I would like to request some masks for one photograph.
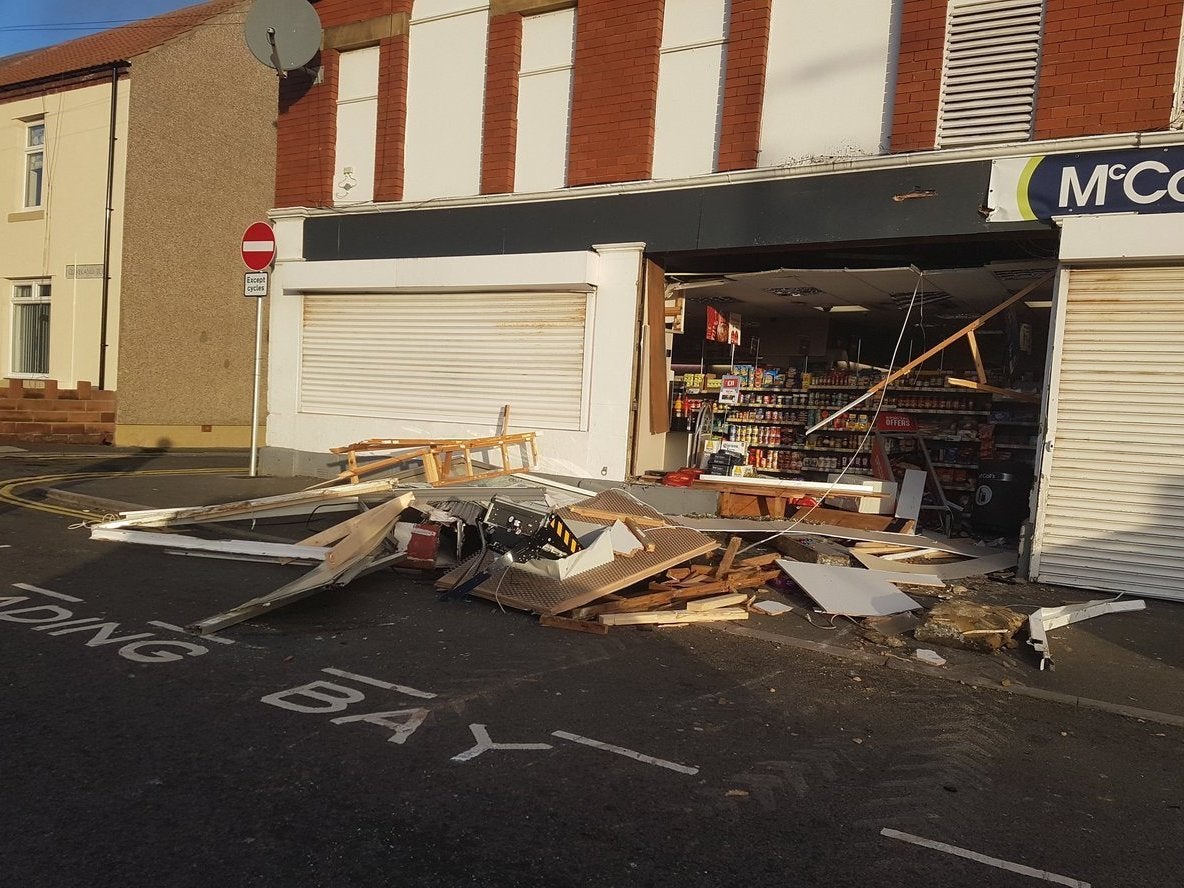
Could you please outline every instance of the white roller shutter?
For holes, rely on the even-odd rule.
[[[514,428],[578,430],[585,426],[584,405],[585,328],[588,295],[583,293],[450,293],[446,294],[318,294],[305,296],[300,371],[300,412],[404,419],[418,421],[494,424],[503,405],[509,404]]]
[[[937,147],[1027,141],[1030,137],[1040,56],[1044,0],[950,0],[939,112]]]
[[[1031,573],[1040,581],[1108,591],[1184,600],[1184,267],[1110,270],[1074,270],[1070,273],[1054,406],[1050,419],[1053,445],[1041,492]]]

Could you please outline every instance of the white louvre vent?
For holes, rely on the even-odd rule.
[[[950,0],[937,140],[939,147],[1026,141],[1030,138],[1039,66],[1044,0]]]
[[[582,293],[529,293],[365,294],[318,294],[305,296],[300,367],[300,411],[312,413],[403,419],[418,422],[493,423],[504,405],[511,405],[514,428],[580,430],[584,425],[584,383],[586,323],[589,295]]]

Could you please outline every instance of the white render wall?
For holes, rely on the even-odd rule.
[[[405,163],[404,200],[411,201],[478,194],[480,190],[481,140],[489,12],[488,5],[467,0],[416,0],[410,27]]]
[[[411,292],[559,290],[591,291],[588,316],[590,349],[584,379],[590,406],[584,429],[577,431],[548,430],[539,434],[540,471],[557,474],[623,480],[627,472],[643,244],[600,246],[586,252],[319,262],[302,261],[302,212],[274,219],[278,253],[269,302],[269,341],[267,447],[312,454],[327,454],[330,447],[374,437],[478,437],[497,433],[495,410],[488,425],[445,422],[428,416],[412,420],[300,413],[298,388],[304,293],[344,291],[365,292]],[[440,355],[441,399],[447,399],[447,355]]]
[[[886,123],[893,95],[892,84],[895,74],[891,64],[897,39],[899,0],[773,0],[759,158],[759,167],[797,165],[821,158],[884,154],[889,133]]]
[[[727,38],[728,0],[666,0],[655,117],[655,134],[652,175],[655,179],[688,177],[714,172],[717,158],[723,90],[724,42]]]
[[[528,192],[563,188],[566,184],[568,141],[570,128],[576,10],[572,8],[544,14],[527,16],[523,19],[522,53],[519,81],[515,170],[515,191]]]
[[[102,277],[66,278],[68,265],[102,265],[111,91],[109,79],[101,83],[47,95],[16,99],[0,107],[0,376],[11,375],[13,284],[36,279],[51,282],[49,378],[59,380],[65,388],[80,380],[98,382]],[[121,270],[130,79],[118,80],[113,222],[111,233],[109,303],[105,386],[115,389],[118,381]],[[45,126],[44,206],[37,212],[23,208],[24,141],[27,121],[42,115]]]

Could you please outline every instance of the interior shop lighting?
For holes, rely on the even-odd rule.
[[[1024,304],[1028,307],[1034,309],[1047,309],[1052,307],[1052,300],[1025,300]]]
[[[861,305],[839,304],[841,305],[823,306],[814,306],[817,310],[829,313],[858,313],[871,311],[869,308]]]

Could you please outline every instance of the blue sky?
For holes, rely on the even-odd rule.
[[[27,50],[51,45],[194,4],[200,0],[0,0],[0,57]]]

